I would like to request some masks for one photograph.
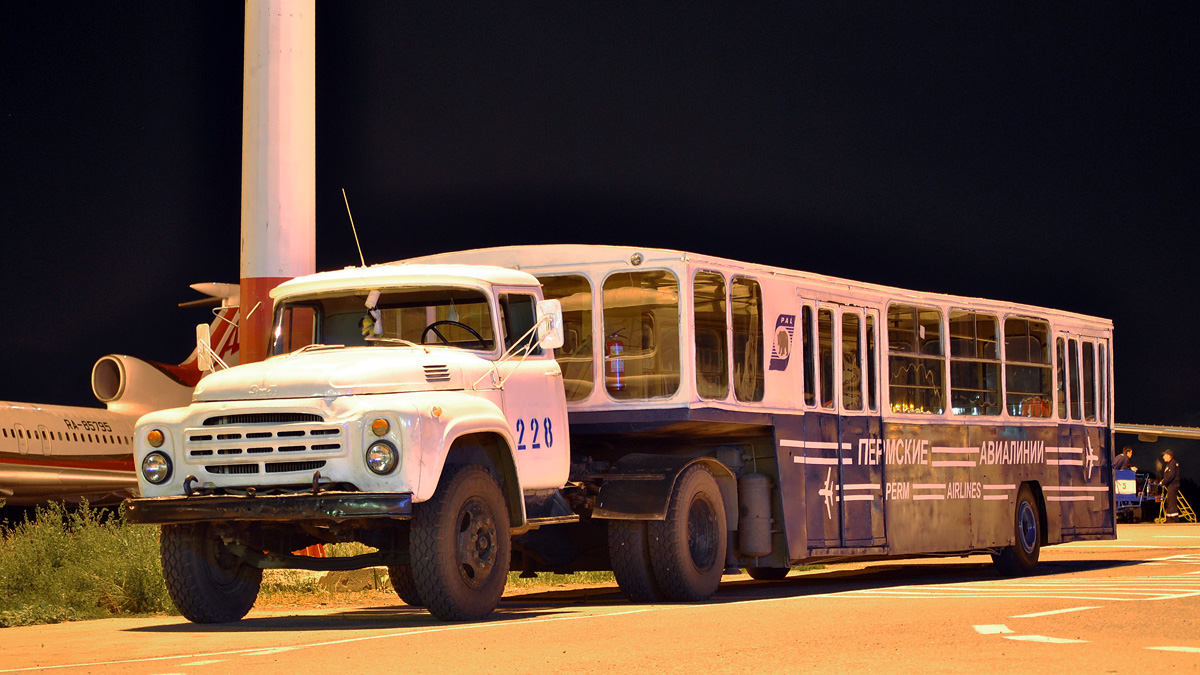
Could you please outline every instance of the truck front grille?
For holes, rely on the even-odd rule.
[[[325,458],[343,454],[346,440],[342,426],[326,424],[320,415],[305,413],[249,413],[223,415],[205,419],[201,427],[187,428],[184,433],[185,449],[188,459],[204,460],[204,470],[215,475],[241,475],[309,472],[326,466]]]

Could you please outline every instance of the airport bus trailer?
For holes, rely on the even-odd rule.
[[[130,520],[161,525],[164,572],[172,598],[186,617],[197,622],[235,621],[250,610],[265,568],[345,569],[386,564],[400,598],[448,620],[479,619],[495,609],[509,572],[612,570],[622,591],[634,602],[700,601],[714,594],[724,573],[743,568],[755,579],[781,579],[795,563],[989,552],[1006,575],[1031,572],[1043,545],[1115,537],[1112,475],[1112,325],[1107,320],[1035,306],[905,290],[670,250],[565,245],[484,249],[302,277],[275,289],[271,359],[210,374],[199,383],[192,405],[142,417],[135,432],[142,498],[128,501]],[[292,553],[311,544],[359,540],[374,551],[350,558],[311,558]]]

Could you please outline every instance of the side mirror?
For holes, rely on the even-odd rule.
[[[538,326],[538,345],[547,349],[557,349],[562,347],[564,343],[564,334],[561,304],[559,300],[553,299],[538,302],[536,307]]]
[[[214,367],[212,357],[210,324],[197,324],[196,331],[197,345],[196,349],[198,366],[200,371],[204,373],[212,371]]]

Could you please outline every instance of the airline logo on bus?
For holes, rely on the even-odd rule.
[[[776,371],[785,371],[790,360],[791,344],[794,336],[795,320],[795,315],[781,315],[777,317],[774,338],[769,366],[769,370]]]

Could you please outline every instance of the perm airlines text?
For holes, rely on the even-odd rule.
[[[889,465],[922,465],[937,464],[933,455],[945,454],[976,458],[971,464],[992,465],[1042,464],[1045,460],[1045,443],[1041,441],[987,441],[976,447],[954,448],[940,448],[931,446],[930,441],[925,439],[858,439],[858,464],[863,465],[875,465],[884,462]]]

